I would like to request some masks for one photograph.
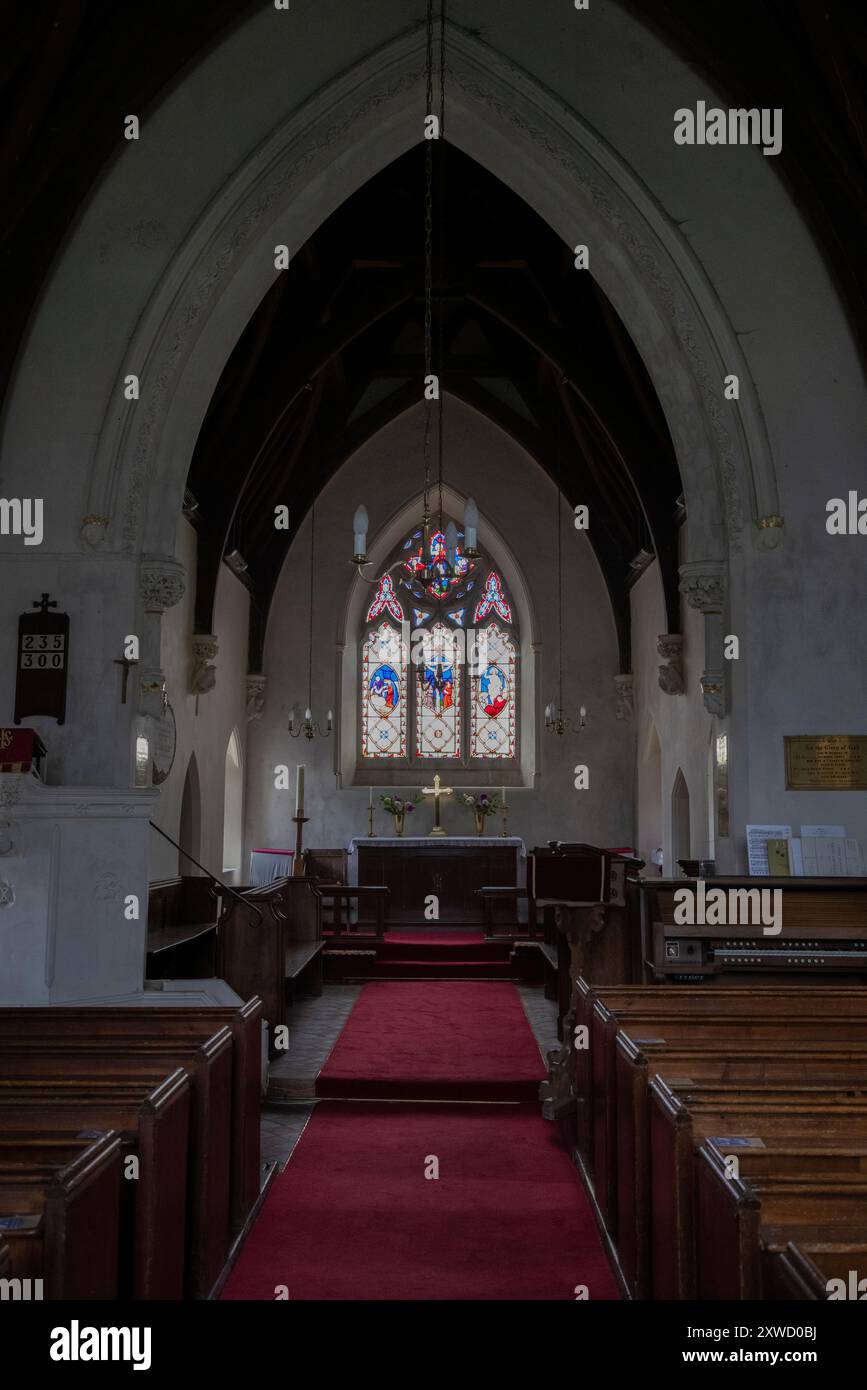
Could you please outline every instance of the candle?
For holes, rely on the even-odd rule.
[[[304,777],[305,769],[304,765],[298,765],[296,775],[296,816],[301,817],[304,811]]]
[[[373,789],[372,785],[369,789],[369,808],[372,808],[373,800]]]
[[[503,808],[506,808],[507,802],[506,788],[504,786],[502,789],[502,804]]]

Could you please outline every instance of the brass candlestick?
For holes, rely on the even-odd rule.
[[[373,825],[374,809],[372,805],[369,805],[368,810],[368,837],[375,837],[375,832],[373,829]]]
[[[302,846],[303,834],[303,826],[309,818],[302,815],[296,815],[292,819],[296,827],[295,856],[293,866],[293,876],[303,876]]]

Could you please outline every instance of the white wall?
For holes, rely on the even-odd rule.
[[[215,634],[219,640],[216,688],[197,698],[189,693],[196,559],[196,532],[184,518],[178,526],[177,554],[186,567],[188,581],[184,598],[162,618],[162,661],[167,680],[167,691],[177,722],[177,751],[172,771],[161,787],[154,819],[166,832],[178,840],[183,787],[190,756],[196,753],[201,792],[201,862],[208,868],[231,883],[237,876],[222,873],[225,753],[232,730],[237,726],[244,760],[247,728],[245,715],[249,594],[246,588],[225,565],[221,566],[216,592]],[[151,831],[151,880],[174,876],[178,871],[178,856],[174,848]]]
[[[584,840],[607,845],[631,844],[633,728],[617,720],[613,677],[618,671],[614,621],[603,580],[586,536],[574,530],[566,513],[563,524],[566,673],[563,702],[574,712],[582,702],[588,710],[588,729],[581,737],[537,733],[535,785],[509,791],[509,829],[532,846],[552,838]],[[250,726],[247,791],[247,848],[292,846],[295,768],[302,761],[306,767],[306,844],[344,846],[352,836],[366,834],[368,785],[338,787],[338,739],[291,739],[286,731],[290,710],[303,714],[306,701],[306,603],[310,528],[306,523],[283,568],[270,615],[265,654],[266,708],[262,720]],[[539,677],[534,714],[556,694],[557,652],[556,570],[554,540],[556,489],[544,473],[515,443],[473,411],[450,398],[446,402],[445,481],[476,497],[481,512],[480,539],[486,525],[493,527],[510,550],[527,583],[537,624]],[[348,461],[317,502],[317,571],[314,613],[313,714],[323,721],[328,707],[339,710],[339,646],[354,576],[349,560],[354,508],[363,499],[371,516],[371,543],[422,481],[420,411],[409,412],[379,434]],[[448,800],[442,819],[448,833],[474,833],[471,811]],[[413,824],[425,835],[432,824],[432,808],[424,803],[415,810]],[[590,766],[590,789],[575,790],[573,767],[581,761]],[[274,766],[290,766],[290,791],[274,790]],[[390,822],[376,801],[378,834],[388,833]],[[534,634],[523,624],[521,646],[528,649]],[[420,774],[410,773],[412,787],[421,785]]]
[[[708,856],[708,745],[713,719],[704,707],[699,683],[704,666],[704,617],[682,600],[684,694],[670,696],[659,687],[658,672],[662,660],[657,653],[657,638],[668,630],[657,561],[653,562],[638,579],[631,593],[633,662],[638,759],[640,854],[650,866],[650,853],[661,843],[664,853],[664,872],[680,873],[672,861],[672,792],[679,767],[682,771],[689,791],[691,858]],[[653,815],[646,757],[650,744],[651,720],[657,731],[661,749],[661,799],[657,813]],[[727,842],[721,841],[717,848],[719,862],[723,866]],[[685,549],[686,537],[682,532],[681,543]]]

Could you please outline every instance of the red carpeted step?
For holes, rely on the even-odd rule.
[[[360,973],[378,978],[403,978],[434,979],[441,977],[452,979],[466,978],[515,979],[515,971],[508,961],[455,959],[429,960],[415,958],[406,960],[381,958],[375,963],[369,963]]]
[[[489,1300],[574,1300],[581,1285],[593,1301],[618,1298],[617,1286],[606,1260],[589,1202],[554,1127],[542,1120],[536,1107],[326,1103],[318,1105],[286,1168],[275,1182],[221,1295],[222,1299],[274,1301],[276,1288],[285,1286],[292,1301]],[[438,1177],[426,1177],[432,1156],[438,1161]]]
[[[497,981],[388,981],[365,984],[336,1045],[315,1082],[318,1096],[431,1100],[535,1100],[546,1070],[515,985]]]

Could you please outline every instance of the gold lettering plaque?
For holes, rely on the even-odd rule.
[[[784,736],[786,779],[786,790],[867,790],[867,735],[827,735],[823,736]]]

